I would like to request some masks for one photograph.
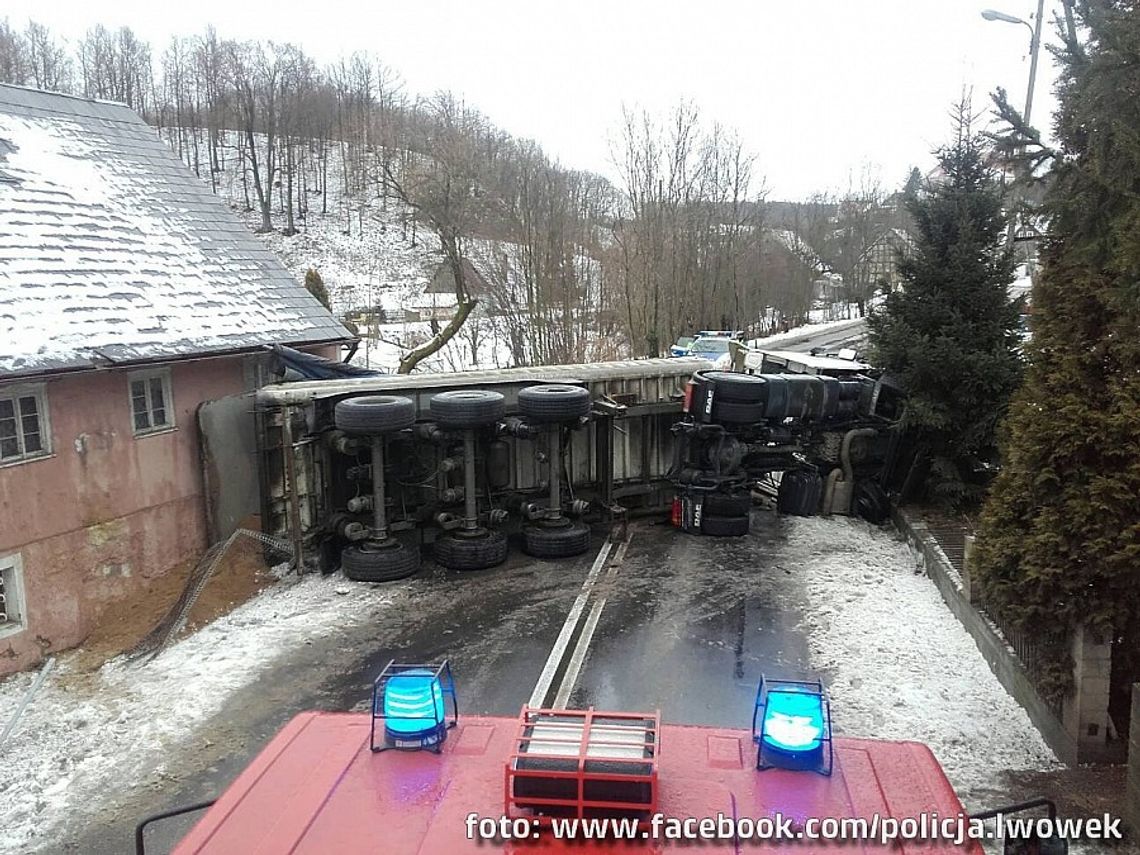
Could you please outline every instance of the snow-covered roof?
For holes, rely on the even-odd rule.
[[[349,339],[351,335],[290,275],[277,258],[191,173],[136,114],[124,106],[0,84],[0,377],[124,362],[160,360],[278,343],[296,344]]]

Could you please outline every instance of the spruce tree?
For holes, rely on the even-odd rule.
[[[1008,285],[1013,279],[1013,260],[1006,246],[1001,188],[988,161],[988,146],[972,129],[969,103],[965,100],[955,109],[956,139],[936,152],[939,175],[930,181],[908,180],[904,202],[915,223],[915,247],[899,260],[903,288],[891,294],[869,320],[872,360],[909,393],[904,425],[919,437],[919,445],[932,461],[930,486],[935,494],[958,506],[977,498],[979,488],[970,486],[962,474],[965,461],[993,447],[995,427],[1019,381],[1021,363],[1017,351],[1017,309],[1008,296]]]
[[[1063,52],[1053,155],[1045,204],[1048,232],[1041,271],[1032,291],[1031,339],[1025,385],[1015,397],[1004,433],[1002,470],[983,509],[976,556],[982,591],[990,607],[1043,642],[1049,660],[1041,687],[1048,696],[1059,698],[1072,683],[1067,643],[1076,625],[1114,631],[1113,686],[1119,703],[1127,685],[1139,678],[1140,622],[1140,193],[1140,3],[1134,0],[1093,0],[1078,5],[1088,41],[1080,46],[1068,40]]]
[[[313,268],[309,268],[306,272],[304,280],[304,284],[307,290],[327,309],[331,309],[330,296],[321,276],[317,270]]]

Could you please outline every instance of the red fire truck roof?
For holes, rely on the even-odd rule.
[[[235,781],[176,848],[175,855],[256,853],[453,853],[495,849],[485,841],[468,838],[468,815],[497,819],[504,814],[504,765],[518,744],[518,721],[508,718],[462,717],[438,755],[428,751],[371,751],[369,714],[303,713],[292,720]],[[664,724],[660,739],[658,811],[668,817],[773,817],[777,812],[801,822],[811,817],[891,817],[902,819],[935,812],[941,817],[955,816],[963,807],[930,750],[918,743],[835,738],[833,774],[829,777],[807,771],[755,770],[755,747],[748,731]],[[513,842],[502,846],[506,850],[655,852],[685,842],[658,840],[557,843],[547,831],[538,844]],[[766,847],[768,851],[806,853],[835,847],[795,841]],[[912,842],[897,848],[904,853],[950,851],[949,843]],[[882,851],[878,845],[848,843],[843,851]],[[746,842],[724,841],[718,850],[749,848]],[[966,851],[980,854],[983,850],[973,843]]]

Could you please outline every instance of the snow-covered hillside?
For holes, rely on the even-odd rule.
[[[402,355],[434,335],[429,316],[446,317],[455,303],[454,296],[424,293],[443,260],[435,234],[421,226],[413,230],[407,208],[396,199],[363,198],[342,192],[340,152],[334,146],[330,151],[328,170],[328,198],[322,202],[319,191],[310,186],[308,215],[295,221],[297,234],[283,235],[284,214],[274,210],[274,231],[258,234],[301,282],[310,268],[318,271],[328,291],[333,312],[340,318],[357,311],[383,308],[387,322],[379,324],[360,323],[361,344],[353,363],[394,372]],[[512,358],[504,337],[492,319],[477,313],[454,340],[432,357],[420,363],[418,370],[450,371],[511,366]],[[246,208],[238,158],[232,157],[218,181],[218,192],[254,232],[260,225],[260,212]]]
[[[354,319],[363,340],[352,362],[367,367],[395,372],[403,355],[431,338],[448,321],[457,303],[452,292],[429,293],[428,287],[444,262],[437,237],[428,228],[413,226],[409,209],[394,197],[344,191],[340,147],[330,146],[327,167],[327,198],[321,199],[318,176],[310,174],[306,182],[308,214],[295,217],[296,234],[285,236],[280,188],[274,187],[273,231],[258,234],[301,282],[309,269],[317,270],[328,291],[332,310],[340,319]],[[417,366],[418,371],[450,371],[510,367],[519,361],[511,346],[511,322],[517,327],[526,316],[518,301],[520,275],[525,266],[521,247],[510,242],[475,239],[465,243],[468,256],[489,283],[493,293],[478,295],[480,304],[452,341]],[[255,200],[252,187],[243,187],[239,157],[230,155],[218,180],[218,192],[255,233],[261,225],[260,211],[246,204]],[[589,323],[577,334],[584,347],[585,361],[632,357],[625,340],[593,329]],[[575,258],[582,298],[590,313],[598,312],[603,304],[601,267],[595,259],[582,255]],[[810,312],[811,323],[836,321],[835,306]],[[360,313],[383,309],[383,318],[361,319]],[[530,322],[550,322],[548,317]]]
[[[340,151],[334,145],[329,152],[327,200],[322,200],[318,188],[310,186],[308,193],[309,212],[294,223],[299,232],[288,237],[280,232],[286,220],[276,204],[273,223],[277,230],[259,235],[281,258],[286,267],[302,282],[308,269],[317,269],[329,291],[333,311],[340,315],[352,310],[380,305],[397,317],[400,310],[415,305],[441,261],[438,242],[430,231],[419,228],[413,236],[410,226],[406,228],[407,209],[395,199],[361,199],[343,192]],[[238,157],[230,157],[218,182],[218,192],[255,232],[260,226],[260,214],[256,209],[246,210]]]

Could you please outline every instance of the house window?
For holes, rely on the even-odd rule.
[[[0,636],[7,635],[21,630],[25,627],[24,614],[24,601],[22,585],[22,563],[19,555],[0,556]]]
[[[50,455],[50,437],[47,418],[46,397],[43,387],[14,387],[0,390],[0,464],[20,461]]]
[[[170,429],[174,426],[174,414],[169,369],[132,373],[129,377],[130,400],[133,432],[137,435]]]

